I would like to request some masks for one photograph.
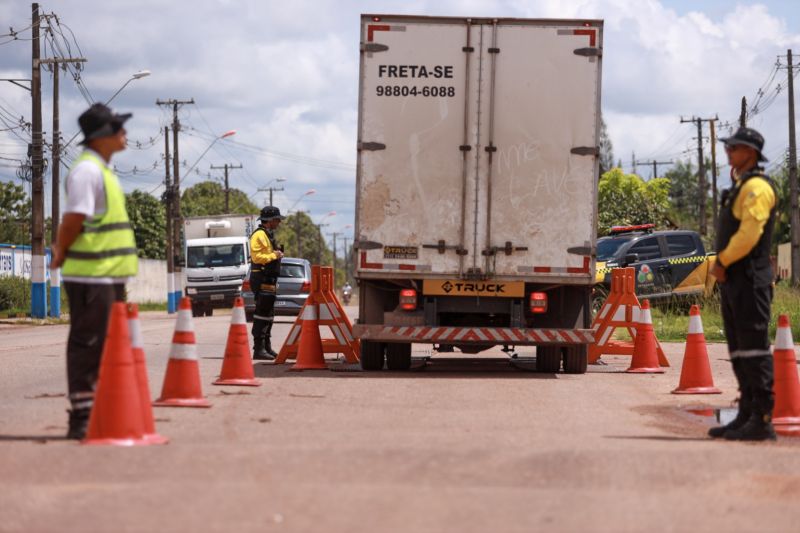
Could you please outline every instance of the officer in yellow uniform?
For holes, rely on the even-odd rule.
[[[768,332],[771,311],[773,275],[770,260],[770,250],[776,213],[776,196],[773,184],[758,163],[767,160],[762,154],[764,140],[760,133],[750,128],[740,128],[732,137],[722,138],[732,170],[733,183],[730,189],[723,192],[716,237],[717,259],[712,272],[720,284],[722,314],[731,362],[741,391],[738,416],[728,425],[709,429],[709,435],[716,438],[723,437],[728,440],[774,440],[776,436],[771,421],[774,403],[773,392],[773,363]]]
[[[254,294],[255,308],[253,318],[252,334],[254,341],[253,358],[257,360],[272,360],[278,355],[271,347],[271,331],[273,324],[277,284],[277,279],[280,273],[280,261],[283,256],[283,252],[275,242],[274,231],[284,218],[277,207],[269,206],[263,208],[259,217],[260,224],[250,237],[251,263],[250,285]]]
[[[51,268],[61,268],[69,304],[70,328],[67,346],[67,373],[69,397],[71,405],[67,438],[82,439],[87,429],[111,307],[115,301],[123,301],[125,297],[125,283],[137,273],[138,263],[135,239],[126,209],[124,193],[110,165],[111,155],[126,148],[126,131],[123,126],[131,114],[116,114],[103,104],[94,104],[80,116],[78,122],[83,133],[85,150],[76,160],[65,181],[67,201],[56,241],[52,245]]]

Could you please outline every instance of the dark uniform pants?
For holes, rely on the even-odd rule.
[[[264,276],[262,272],[251,272],[250,282],[254,295],[255,308],[253,318],[253,324],[251,332],[256,344],[261,338],[268,342],[270,341],[274,317],[274,308],[276,296],[276,290],[277,278]]]
[[[112,305],[116,301],[125,301],[125,284],[89,284],[64,281],[64,285],[68,298],[70,321],[70,328],[67,346],[67,372],[69,396],[73,409],[90,409],[93,403],[94,393]]]
[[[761,414],[771,414],[774,403],[773,390],[773,360],[770,350],[769,327],[773,289],[771,284],[756,283],[745,273],[737,273],[720,285],[721,307],[723,321],[729,352],[743,398],[748,397],[752,401],[753,409]]]

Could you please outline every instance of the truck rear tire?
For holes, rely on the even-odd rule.
[[[198,304],[193,303],[192,306],[192,316],[195,317],[202,317],[203,315],[203,307]]]
[[[388,370],[402,371],[409,370],[411,366],[411,343],[388,343],[386,347],[386,365]]]
[[[205,310],[205,316],[209,316],[209,317],[213,316],[213,308],[209,306]]]
[[[585,345],[578,345],[574,346],[568,346],[564,348],[563,355],[563,364],[564,372],[568,374],[582,374],[586,373],[588,366],[588,347]]]
[[[381,343],[361,340],[361,345],[360,364],[362,369],[366,371],[371,371],[382,370],[384,365],[384,353],[385,345]]]
[[[538,372],[553,373],[559,372],[561,365],[562,355],[560,346],[537,346],[536,351],[536,369]]]

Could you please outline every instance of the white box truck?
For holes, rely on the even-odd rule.
[[[590,306],[595,255],[603,22],[599,20],[541,20],[362,15],[361,34],[355,246],[357,252],[355,272],[359,285],[359,319],[353,330],[361,340],[363,369],[409,369],[412,343],[431,343],[440,351],[479,352],[493,346],[536,346],[537,369],[554,372],[583,373],[587,367],[587,345],[593,341]]]
[[[250,255],[249,244],[249,237],[258,225],[257,215],[218,215],[214,216],[188,217],[184,219],[185,259],[184,279],[185,293],[192,301],[193,316],[212,316],[214,308],[232,308],[235,298],[241,295],[241,287],[247,273]]]

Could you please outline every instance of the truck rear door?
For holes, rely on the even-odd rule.
[[[421,271],[440,277],[519,277],[534,275],[584,278],[591,283],[597,174],[595,160],[598,126],[601,22],[530,21],[364,16],[362,20],[356,231],[360,276]]]

